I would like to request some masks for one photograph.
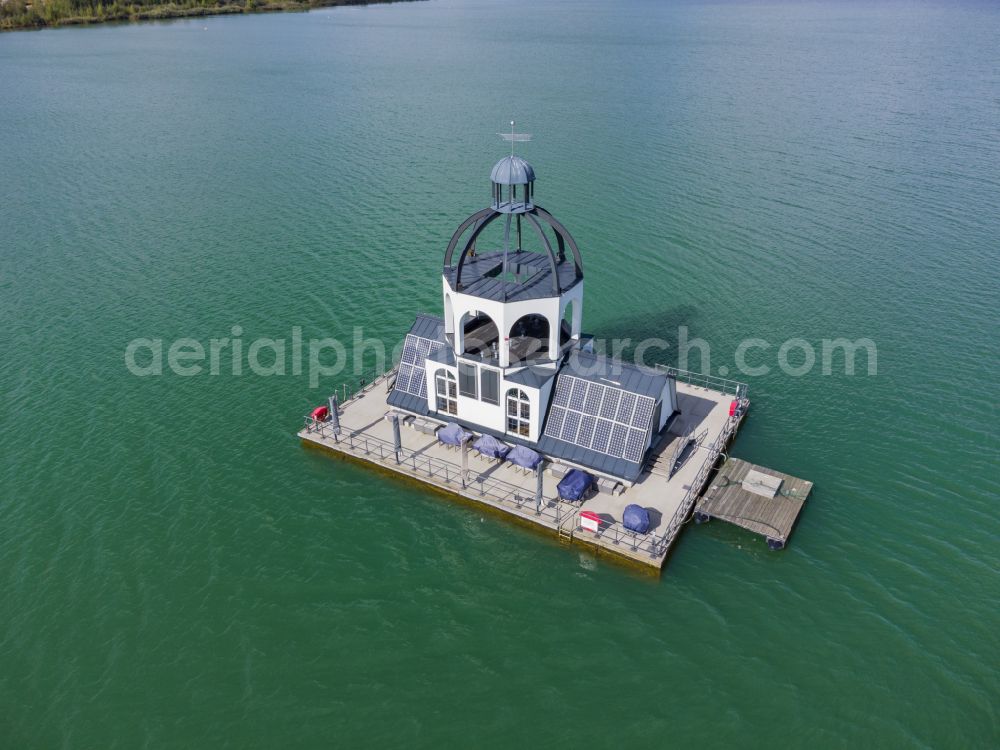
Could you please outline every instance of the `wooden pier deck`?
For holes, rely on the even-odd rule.
[[[542,502],[536,502],[538,476],[507,463],[491,462],[479,457],[470,447],[464,458],[461,450],[440,444],[433,431],[433,420],[401,420],[402,447],[396,454],[391,411],[384,399],[393,374],[388,373],[339,406],[340,432],[336,435],[330,423],[307,423],[298,435],[303,442],[414,479],[442,491],[490,508],[554,535],[562,542],[583,545],[658,571],[662,568],[672,544],[691,512],[720,454],[733,438],[746,412],[734,417],[728,416],[732,395],[703,386],[677,382],[677,394],[682,415],[656,445],[641,477],[629,487],[613,481],[579,505],[559,501],[556,486],[569,464],[551,463],[542,475]],[[633,502],[648,510],[652,527],[646,535],[628,531],[621,524],[624,507]],[[581,527],[580,513],[590,510],[602,519],[597,533]],[[678,441],[695,435],[682,460],[673,461]]]
[[[734,458],[728,458],[705,493],[696,503],[695,518],[699,523],[714,519],[724,520],[765,537],[770,549],[781,549],[786,545],[806,499],[813,486],[811,482]]]

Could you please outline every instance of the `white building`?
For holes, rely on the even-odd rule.
[[[582,258],[573,237],[552,215],[534,203],[534,169],[520,157],[509,155],[492,168],[492,205],[470,216],[457,229],[446,249],[442,276],[443,318],[420,314],[406,338],[396,381],[387,400],[397,410],[457,423],[472,431],[489,433],[506,442],[527,445],[545,456],[600,474],[631,482],[639,478],[649,447],[677,411],[676,382],[667,374],[619,362],[590,351],[591,338],[581,333],[584,281]]]

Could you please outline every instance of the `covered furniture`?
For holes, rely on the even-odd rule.
[[[634,532],[644,534],[649,531],[650,521],[648,511],[644,508],[636,504],[630,504],[625,507],[623,514],[623,526],[627,529]]]
[[[483,434],[472,446],[481,454],[489,458],[500,459],[504,459],[512,449],[504,443],[489,435]]]
[[[542,460],[542,456],[529,448],[519,445],[515,445],[509,452],[506,457],[508,461],[516,465],[529,470],[535,470]]]
[[[583,499],[594,483],[594,477],[588,473],[578,469],[571,469],[559,483],[557,487],[558,494],[561,499],[573,502],[578,502]]]
[[[470,433],[464,430],[457,423],[451,422],[438,430],[437,435],[439,441],[447,445],[458,446],[473,436]]]

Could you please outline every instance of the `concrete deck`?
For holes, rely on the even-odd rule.
[[[330,422],[306,426],[298,435],[303,441],[396,472],[497,510],[556,534],[563,541],[583,544],[658,570],[662,567],[671,546],[692,509],[719,454],[733,437],[743,417],[729,418],[731,395],[678,381],[677,392],[681,414],[661,437],[639,481],[617,494],[597,493],[579,505],[558,501],[556,486],[560,478],[552,470],[569,466],[564,462],[554,462],[543,475],[543,503],[536,504],[537,475],[507,463],[488,462],[469,446],[467,459],[468,472],[463,478],[461,449],[441,445],[434,436],[415,429],[414,424],[401,422],[402,449],[398,458],[394,449],[393,426],[387,415],[393,410],[385,403],[390,376],[381,377],[340,407],[341,433],[335,436]],[[652,527],[648,534],[633,534],[621,525],[624,507],[633,502],[648,509]],[[688,432],[698,442],[683,453],[672,476],[668,473],[679,439]],[[598,534],[580,527],[580,511],[591,511],[603,518]]]

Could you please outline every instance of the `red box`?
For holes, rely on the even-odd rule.
[[[582,511],[580,513],[581,527],[586,530],[594,532],[598,532],[600,528],[601,518],[597,513],[590,511]]]

